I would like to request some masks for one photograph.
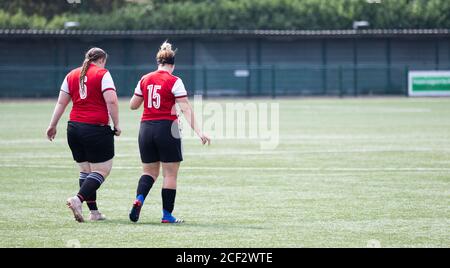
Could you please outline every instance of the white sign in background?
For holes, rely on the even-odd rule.
[[[450,79],[450,71],[410,71],[408,74],[408,95],[411,96],[416,96],[420,97],[420,96],[424,97],[428,96],[433,97],[446,96],[450,96],[450,90],[414,90],[413,85],[414,87],[413,80],[413,79],[418,78],[423,78],[425,81],[428,77],[428,79],[432,80],[432,78],[448,77],[449,81]]]

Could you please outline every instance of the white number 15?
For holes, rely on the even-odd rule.
[[[158,92],[159,89],[161,89],[161,85],[150,85],[147,87],[148,91],[148,108],[152,108],[159,109],[160,107],[160,95]]]

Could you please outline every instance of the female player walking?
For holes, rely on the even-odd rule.
[[[175,60],[175,54],[170,43],[164,42],[161,46],[156,58],[158,66],[157,70],[143,76],[136,86],[134,94],[129,104],[132,110],[138,109],[144,102],[144,106],[139,135],[139,144],[140,154],[143,165],[143,173],[138,183],[136,199],[133,204],[129,217],[131,221],[137,222],[145,199],[159,175],[161,165],[163,174],[163,186],[161,191],[163,212],[161,223],[180,223],[184,221],[171,215],[174,207],[177,185],[177,176],[182,156],[181,141],[175,105],[177,103],[191,127],[200,138],[203,144],[210,143],[210,138],[201,132],[197,124],[190,104],[188,100],[186,90],[181,79],[173,75]]]
[[[105,68],[107,54],[101,48],[91,48],[86,54],[82,67],[72,70],[64,79],[56,106],[49,126],[46,133],[50,142],[56,137],[57,125],[68,104],[72,100],[73,104],[67,129],[67,139],[74,159],[78,164],[80,168],[79,184],[80,188],[77,195],[67,200],[67,206],[71,209],[76,221],[83,222],[82,203],[86,202],[90,210],[89,220],[104,220],[105,216],[98,211],[96,201],[96,192],[110,172],[114,155],[114,135],[118,136],[122,133],[119,125],[118,102],[114,84],[111,75]],[[114,126],[114,132],[109,125],[109,115],[111,116]]]

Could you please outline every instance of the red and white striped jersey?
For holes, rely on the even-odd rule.
[[[89,67],[84,80],[84,91],[80,90],[80,85],[79,81],[80,77],[81,67],[73,70],[67,75],[62,84],[61,90],[71,96],[73,105],[70,115],[70,121],[101,125],[105,125],[109,124],[109,116],[105,100],[104,101],[103,93],[108,90],[116,90],[112,77],[108,70],[92,64]]]
[[[136,86],[134,94],[137,96],[144,98],[144,109],[142,117],[142,121],[157,120],[177,120],[177,115],[175,105],[176,98],[186,97],[187,93],[184,85],[181,79],[163,70],[158,70],[143,76]]]

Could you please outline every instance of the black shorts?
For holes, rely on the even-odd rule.
[[[67,138],[69,146],[72,152],[73,158],[78,163],[84,162],[95,163],[99,163],[107,161],[114,157],[114,133],[110,126],[106,125],[96,125],[69,121],[67,129]]]
[[[153,120],[149,121],[145,121],[141,122],[139,137],[139,146],[142,163],[151,163],[160,161],[163,162],[180,162],[183,160],[182,155],[182,149],[180,133],[177,121],[165,120]]]

